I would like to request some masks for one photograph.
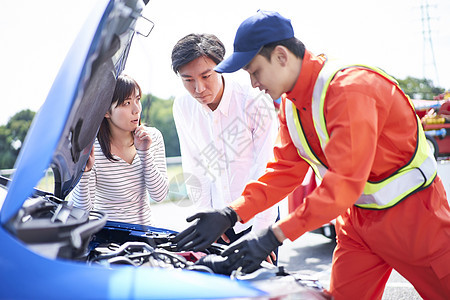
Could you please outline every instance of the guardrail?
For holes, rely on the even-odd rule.
[[[172,165],[181,164],[181,156],[177,156],[175,157],[166,157],[167,166],[168,165]],[[0,176],[3,176],[8,177],[12,175],[14,173],[15,169],[0,169]]]
[[[167,165],[181,164],[182,160],[181,161],[181,156],[177,156],[173,157],[166,157],[166,161]]]
[[[44,190],[44,191],[53,192],[54,186],[53,173],[51,169],[52,168],[49,168],[46,173],[44,177],[41,180],[38,185],[38,188]],[[181,156],[176,156],[178,157],[168,157],[166,158],[166,162],[168,167],[172,166],[181,165]],[[0,176],[11,178],[11,176],[15,171],[15,169],[3,169],[1,170],[0,171]]]

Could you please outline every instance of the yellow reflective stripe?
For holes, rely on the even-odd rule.
[[[418,189],[429,185],[437,174],[436,167],[436,161],[432,158],[429,157],[419,168],[408,169],[389,178],[389,180],[383,181],[380,189],[380,183],[367,183],[365,187],[370,186],[374,189],[367,192],[365,188],[364,194],[360,197],[356,203],[357,206],[365,208],[381,209],[391,207]],[[392,190],[397,192],[396,196],[392,199]]]
[[[316,175],[321,179],[322,179],[323,175],[320,171],[318,167],[319,164],[320,166],[320,162],[316,159],[314,155],[310,149],[306,139],[298,117],[297,110],[296,106],[292,102],[291,104],[291,115],[292,115],[297,134],[298,134],[300,144],[302,145],[303,150],[303,152],[304,150],[306,155],[301,155],[303,154],[299,151],[299,147],[297,145],[297,150],[299,155],[305,160],[306,160],[313,170]]]
[[[316,159],[306,142],[300,122],[298,118],[297,110],[295,106],[291,101],[287,99],[285,107],[286,116],[286,120],[288,128],[289,133],[293,142],[297,149],[298,155],[303,159],[310,165],[314,172],[321,181],[326,171],[326,168],[319,163],[313,161],[318,159]]]
[[[315,157],[310,148],[305,137],[302,127],[301,127],[297,112],[296,111],[296,107],[292,102],[292,111],[294,123],[297,130],[300,141],[303,146],[304,150],[308,156],[309,157],[316,163],[320,163],[319,162]]]
[[[327,79],[321,93],[318,111],[322,113],[319,114],[319,125],[320,131],[319,138],[322,148],[327,144],[329,140],[329,136],[327,131],[325,119],[324,108],[325,97],[330,83],[334,77],[335,75],[339,70],[333,72]]]
[[[331,68],[330,68],[328,63],[325,63],[325,65],[320,73],[322,74],[318,77],[314,86],[311,106],[314,125],[314,128],[319,140],[322,150],[329,139],[329,137],[326,128],[325,118],[323,113],[324,109],[324,101],[321,100],[325,98],[327,88],[334,75],[330,77],[328,74]],[[324,69],[326,70],[324,73]]]
[[[423,185],[425,178],[421,173],[419,169],[414,169],[409,171],[406,175],[399,176],[388,182],[388,185],[383,188],[375,193],[371,194],[364,194],[360,197],[356,203],[359,207],[368,208],[381,209],[390,207],[394,205],[417,189],[417,187]],[[397,194],[393,199],[392,196],[392,191],[395,190],[402,193]]]

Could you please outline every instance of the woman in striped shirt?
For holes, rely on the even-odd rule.
[[[106,113],[101,125],[90,156],[80,181],[74,190],[72,199],[75,206],[87,210],[96,210],[106,212],[109,220],[123,222],[146,225],[152,225],[149,195],[155,201],[159,202],[166,198],[168,191],[168,182],[164,143],[162,135],[158,129],[141,125],[140,116],[142,108],[140,100],[142,90],[134,79],[126,75],[122,75],[118,77],[110,108]]]

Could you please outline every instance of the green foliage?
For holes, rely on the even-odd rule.
[[[167,157],[180,156],[180,150],[178,136],[173,118],[172,109],[174,99],[173,98],[166,100],[150,95],[145,95],[141,98],[142,108],[141,118],[143,122],[149,126],[155,127],[160,130],[163,136],[165,145],[166,155]]]
[[[10,119],[6,125],[0,126],[0,169],[8,169],[13,167],[18,154],[21,148],[21,146],[25,138],[32,121],[36,113],[28,109],[19,112],[12,117]]]
[[[403,90],[410,98],[415,99],[419,99],[430,100],[437,96],[445,91],[445,88],[435,87],[432,81],[428,79],[420,79],[408,76],[406,79],[401,80],[397,80],[400,86]]]

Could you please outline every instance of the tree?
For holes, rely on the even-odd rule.
[[[172,109],[174,99],[173,98],[166,100],[150,95],[145,95],[141,98],[142,108],[141,118],[143,122],[150,126],[155,127],[160,130],[163,135],[167,157],[180,156],[180,152],[179,141],[175,125],[173,118]]]
[[[28,109],[19,112],[9,119],[8,124],[0,126],[0,169],[8,169],[13,167],[16,159],[20,150],[29,128],[36,113]]]
[[[432,81],[428,79],[420,79],[409,76],[402,80],[400,79],[397,80],[400,86],[407,95],[412,99],[418,99],[431,100],[436,96],[444,92],[445,90],[444,88],[436,87],[434,86]]]

